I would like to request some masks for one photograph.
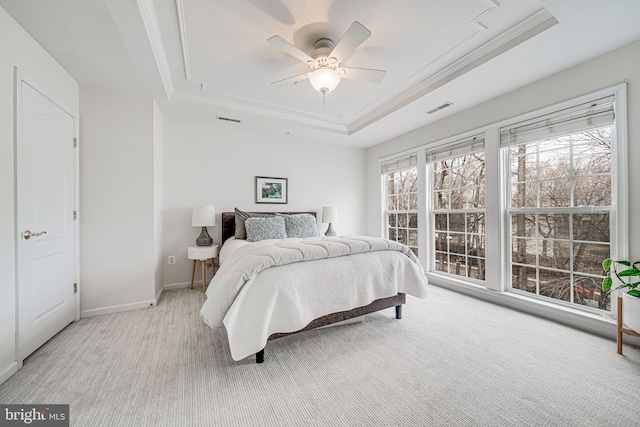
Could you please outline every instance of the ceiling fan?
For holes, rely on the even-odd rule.
[[[361,80],[379,84],[387,73],[383,70],[360,68],[342,67],[341,63],[351,55],[371,34],[370,30],[355,20],[337,44],[327,38],[321,38],[314,43],[314,51],[309,54],[302,51],[278,35],[270,37],[267,42],[310,66],[310,71],[305,73],[273,82],[274,85],[295,84],[308,78],[312,86],[318,91],[325,95],[335,89],[343,78]]]

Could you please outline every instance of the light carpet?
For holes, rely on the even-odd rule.
[[[237,363],[231,359],[224,330],[211,330],[198,317],[204,297],[203,291],[184,289],[166,292],[158,307],[85,319],[70,325],[26,360],[24,368],[0,387],[0,403],[69,403],[72,426],[519,426],[640,426],[640,349],[626,345],[624,357],[616,355],[616,342],[433,286],[426,300],[408,298],[403,320],[395,320],[393,308],[371,315],[362,323],[312,331],[269,342],[262,366],[250,358]]]

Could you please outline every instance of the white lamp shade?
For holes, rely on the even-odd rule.
[[[338,210],[337,206],[326,206],[328,207],[323,207],[322,214],[322,222],[325,223],[338,223]]]
[[[312,86],[319,92],[324,93],[328,93],[335,89],[341,81],[340,77],[337,72],[331,69],[327,68],[320,68],[312,73],[309,77],[309,80]]]
[[[215,206],[194,206],[192,213],[192,226],[196,227],[209,226],[216,226],[215,215]]]

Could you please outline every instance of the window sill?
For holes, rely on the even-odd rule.
[[[524,295],[511,292],[503,292],[488,290],[484,286],[433,273],[426,273],[430,284],[465,294],[480,299],[551,320],[594,334],[615,340],[616,338],[617,326],[615,318],[609,313],[595,314],[554,304]],[[624,342],[640,347],[640,338],[625,336]]]

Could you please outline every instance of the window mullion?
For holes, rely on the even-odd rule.
[[[499,129],[495,128],[485,133],[485,166],[486,170],[485,183],[485,255],[491,254],[500,256],[485,256],[485,279],[487,288],[496,291],[504,291],[506,282],[502,263],[510,249],[510,241],[508,247],[504,247],[504,223],[507,219],[504,208],[508,205],[504,193],[510,194],[510,176],[507,176],[508,183],[504,189],[506,191],[500,191],[503,187],[501,179],[501,171],[509,171],[505,167],[507,161],[501,154]]]
[[[431,246],[430,241],[425,231],[433,229],[429,225],[429,220],[428,216],[429,208],[428,194],[432,194],[432,190],[427,189],[431,186],[431,180],[427,179],[429,169],[424,160],[426,156],[426,150],[422,148],[417,151],[417,159],[421,159],[417,164],[417,174],[418,192],[417,196],[418,210],[418,257],[423,267],[428,271],[429,267],[428,253],[433,252],[428,250]]]

